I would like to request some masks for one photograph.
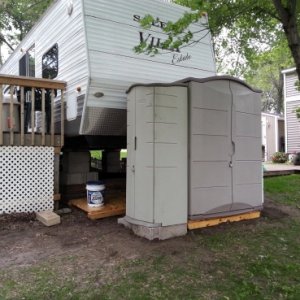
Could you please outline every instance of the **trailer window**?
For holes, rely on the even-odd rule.
[[[35,77],[35,45],[34,45],[29,48],[19,61],[19,75],[22,76],[26,76]]]
[[[42,57],[42,76],[43,78],[52,79],[58,76],[58,45],[56,44],[48,50]]]
[[[35,45],[34,45],[28,50],[27,54],[28,60],[28,76],[33,77],[35,77]]]
[[[27,62],[26,64],[27,59],[27,55],[25,55],[27,54],[23,55],[21,59],[19,61],[19,75],[22,76],[27,76],[27,67],[26,69]]]

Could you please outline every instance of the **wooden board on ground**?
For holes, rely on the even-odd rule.
[[[208,227],[211,226],[215,226],[222,223],[231,222],[235,222],[245,220],[255,219],[260,217],[260,211],[256,211],[252,212],[236,215],[225,217],[211,219],[203,220],[189,220],[188,223],[188,229],[190,230]]]
[[[89,218],[93,220],[95,219],[99,219],[108,217],[121,215],[125,214],[126,210],[126,204],[125,197],[123,197],[117,196],[119,197],[114,197],[106,200],[107,202],[104,206],[97,208],[90,207],[87,203],[87,199],[85,198],[71,200],[70,199],[69,204],[74,206],[86,212],[88,217]]]

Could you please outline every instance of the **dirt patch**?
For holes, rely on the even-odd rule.
[[[300,209],[293,207],[277,203],[276,203],[270,199],[266,198],[265,197],[264,208],[262,212],[262,216],[270,219],[271,220],[276,220],[291,216],[292,217],[299,217],[300,215]]]
[[[88,219],[84,213],[76,209],[70,213],[61,217],[62,221],[60,225],[51,227],[46,227],[34,219],[34,214],[24,214],[5,216],[0,217],[0,268],[12,267],[29,266],[48,260],[54,257],[61,257],[68,260],[76,259],[77,264],[83,268],[92,268],[101,263],[108,265],[113,265],[121,261],[137,259],[146,256],[171,254],[173,256],[178,256],[195,248],[195,241],[194,237],[197,235],[213,235],[217,232],[228,230],[228,226],[234,226],[241,229],[241,231],[250,230],[259,224],[263,219],[258,220],[246,221],[240,223],[226,224],[211,228],[193,231],[186,236],[166,241],[149,241],[135,236],[132,232],[117,224],[117,219],[116,217],[93,221]],[[276,220],[290,216],[300,216],[300,210],[282,205],[276,204],[270,200],[266,199],[263,217],[270,220]],[[203,255],[209,257],[202,248]]]
[[[48,259],[54,256],[59,257],[77,257],[78,264],[86,265],[87,260],[90,265],[95,261],[103,260],[110,265],[111,260],[122,260],[133,259],[147,255],[159,249],[163,252],[172,249],[178,251],[189,243],[187,237],[165,241],[151,242],[133,235],[132,232],[117,224],[117,218],[110,218],[92,221],[87,218],[85,214],[75,208],[71,214],[61,216],[62,224],[51,227],[46,227],[34,219],[31,215],[25,216],[25,215],[6,217],[1,218],[0,225],[0,239],[1,243],[0,252],[0,268],[15,266],[29,266]]]

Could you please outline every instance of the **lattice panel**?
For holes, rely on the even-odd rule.
[[[0,147],[0,214],[18,212],[31,212],[47,210],[53,210],[54,178],[54,147]]]

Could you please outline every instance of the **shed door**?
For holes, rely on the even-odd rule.
[[[232,139],[235,146],[233,158],[233,201],[232,210],[248,209],[262,204],[262,176],[261,153],[261,107],[260,94],[253,92],[246,87],[230,80],[230,88],[233,94],[232,135]]]
[[[231,208],[232,202],[232,170],[231,165],[233,152],[232,141],[232,95],[230,90],[228,81],[214,81],[203,83],[191,82],[190,87],[190,103],[191,107],[190,126],[190,189],[189,213],[190,217],[211,214],[216,214],[226,212]]]
[[[127,194],[126,196],[128,200],[126,205],[127,209],[126,214],[135,219],[145,222],[154,223],[154,217],[153,213],[154,209],[153,188],[153,163],[154,144],[153,141],[153,101],[154,95],[152,87],[135,87],[129,95],[128,110],[128,125],[127,140],[128,156],[127,171]]]

